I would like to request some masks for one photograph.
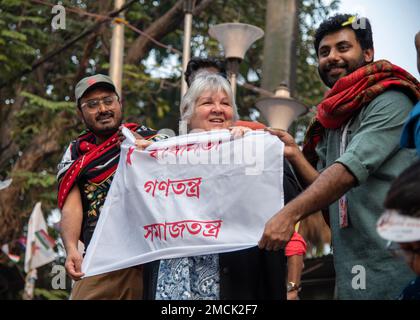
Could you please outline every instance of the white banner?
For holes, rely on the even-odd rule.
[[[154,143],[145,151],[140,151],[127,141],[122,144],[119,165],[82,265],[82,269],[86,276],[90,276],[120,269],[160,259],[219,253],[244,249],[257,245],[268,219],[281,209],[284,203],[283,184],[283,143],[276,137],[266,133],[255,131],[249,132],[242,138],[233,140],[228,130],[222,130],[185,135]]]

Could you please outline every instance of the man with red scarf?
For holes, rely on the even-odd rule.
[[[78,251],[78,241],[81,240],[86,250],[91,239],[103,205],[108,192],[118,164],[120,152],[118,130],[122,123],[122,108],[120,97],[111,79],[105,75],[98,74],[83,79],[76,85],[75,92],[77,107],[77,112],[87,129],[75,140],[71,142],[58,166],[58,179],[59,183],[58,200],[59,207],[62,211],[61,232],[67,256],[65,265],[67,272],[73,280],[77,281],[72,290],[71,298],[76,300],[83,299],[141,299],[143,290],[143,274],[141,266],[134,267],[82,279],[81,265],[84,255]],[[144,126],[130,123],[123,125],[148,140],[156,140],[160,138],[156,132]]]
[[[315,47],[319,62],[319,74],[324,83],[331,88],[317,108],[316,116],[309,126],[302,154],[290,134],[277,130],[269,130],[286,143],[285,155],[292,164],[302,183],[307,186],[306,190],[294,200],[290,202],[267,222],[259,246],[268,250],[276,250],[289,240],[296,222],[321,209],[329,207],[329,222],[331,226],[336,277],[337,299],[393,299],[413,275],[403,262],[395,261],[390,253],[385,250],[385,243],[376,232],[376,222],[383,211],[383,202],[392,180],[415,160],[414,152],[399,147],[399,140],[404,122],[414,105],[420,98],[420,87],[416,79],[404,70],[384,60],[374,62],[374,52],[371,27],[368,19],[339,14],[323,22],[315,34]]]

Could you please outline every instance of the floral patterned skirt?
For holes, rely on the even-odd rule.
[[[159,268],[155,300],[218,300],[220,295],[219,276],[219,254],[212,255],[203,255],[199,256],[178,258],[161,260]]]

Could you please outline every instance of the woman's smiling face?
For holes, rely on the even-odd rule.
[[[193,114],[190,121],[190,129],[201,129],[207,131],[221,129],[226,129],[232,126],[234,114],[232,104],[227,94],[223,91],[213,91],[207,90],[202,93],[196,101]]]

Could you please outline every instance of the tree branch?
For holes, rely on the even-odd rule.
[[[55,121],[52,127],[44,127],[40,133],[35,137],[30,145],[23,151],[22,155],[16,162],[13,167],[11,176],[18,171],[29,171],[35,172],[47,158],[61,150],[59,138],[63,130],[62,121]],[[16,238],[20,235],[22,228],[22,219],[26,213],[24,212],[16,212],[16,208],[22,207],[18,204],[21,201],[22,185],[25,182],[18,179],[14,179],[10,187],[0,191],[0,222],[0,235],[1,243],[7,243]],[[57,115],[57,119],[63,119],[65,111]]]
[[[30,69],[22,71],[11,79],[6,82],[0,83],[0,89],[18,79],[24,75],[33,71],[46,62],[60,53],[71,47],[75,43],[80,40],[84,38],[93,32],[97,31],[102,24],[117,16],[121,12],[125,10],[134,3],[137,1],[135,0],[131,0],[119,9],[115,10],[108,14],[108,18],[109,19],[105,18],[95,23],[94,25],[87,29],[79,35],[75,37],[67,42],[61,47],[54,50],[48,53],[33,63]]]
[[[178,27],[184,18],[183,4],[185,0],[178,0],[173,7],[162,16],[151,24],[144,32],[150,37],[158,40],[161,39]],[[149,51],[152,45],[152,42],[149,38],[142,35],[137,38],[128,50],[126,61],[129,64],[135,64],[145,57],[145,56]],[[193,15],[198,15],[214,0],[198,0],[193,12]]]

